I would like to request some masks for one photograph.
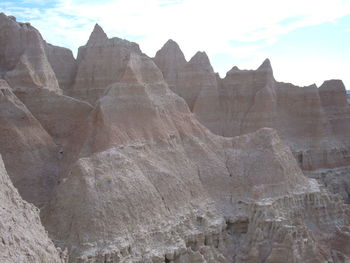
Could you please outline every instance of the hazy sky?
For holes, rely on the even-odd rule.
[[[40,30],[45,40],[53,44],[68,47],[76,54],[77,48],[85,44],[96,22],[102,26],[110,38],[116,36],[137,42],[145,53],[151,56],[170,38],[176,41],[180,46],[188,60],[198,51],[206,51],[211,60],[214,69],[223,77],[227,71],[235,65],[242,69],[256,69],[266,57],[270,58],[277,80],[292,83],[303,86],[315,83],[319,86],[325,79],[342,78],[348,90],[350,87],[350,0],[217,0],[213,1],[199,0],[103,0],[99,1],[75,0],[0,0],[0,12],[16,16],[18,21],[29,22]]]

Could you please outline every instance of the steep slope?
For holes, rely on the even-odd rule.
[[[40,33],[28,23],[19,23],[12,17],[8,17],[4,14],[0,12],[0,46],[2,47],[0,51],[0,70],[2,74],[1,78],[5,78],[9,85],[15,89],[21,90],[31,88],[37,88],[44,87],[55,92],[60,93],[61,91],[59,88],[57,80],[45,54],[45,47]]]
[[[52,190],[58,178],[58,166],[59,150],[50,136],[28,110],[25,106],[13,93],[4,80],[0,80],[0,151],[12,181],[15,186],[19,191],[22,197],[26,200],[33,203],[39,207],[46,203],[50,198]]]
[[[1,212],[0,223],[0,261],[3,263],[15,263],[19,262],[28,263],[44,263],[48,262],[57,263],[62,263],[67,261],[66,253],[56,249],[52,242],[48,237],[46,232],[40,221],[38,209],[32,205],[22,200],[22,199],[12,184],[6,172],[1,156],[0,157],[0,208]]]
[[[66,91],[72,84],[76,69],[75,61],[70,50],[48,44],[43,40],[39,32],[27,23],[19,23],[13,18],[5,16],[2,12],[0,15],[0,43],[2,47],[0,51],[0,70],[15,94],[25,105],[46,130],[54,139],[57,144],[64,145],[71,132],[79,126],[79,121],[85,118],[92,108],[89,104],[63,95],[60,87]]]
[[[104,93],[109,85],[118,81],[123,73],[123,69],[128,61],[129,54],[131,52],[141,53],[139,46],[135,43],[129,42],[125,40],[117,38],[108,39],[102,28],[97,23],[86,45],[79,48],[77,62],[77,72],[74,83],[70,90],[67,94],[71,96],[88,102],[94,104]]]
[[[196,63],[186,62],[178,63],[176,67],[174,62],[182,53],[178,45],[173,41],[169,48],[169,42],[158,51],[154,60],[162,71],[165,78],[172,90],[186,100],[197,119],[214,133],[228,137],[240,135],[255,131],[263,127],[275,128],[283,140],[290,146],[302,169],[306,171],[314,171],[321,168],[332,169],[350,165],[349,153],[349,136],[347,130],[350,126],[349,115],[349,106],[346,101],[345,87],[340,81],[334,80],[325,82],[318,90],[315,85],[302,88],[287,83],[277,82],[274,78],[271,63],[267,58],[257,70],[243,70],[233,67],[226,75],[224,79],[216,77],[207,59],[197,59]],[[204,60],[207,67],[200,67]]]
[[[55,46],[45,42],[45,52],[48,60],[54,72],[58,82],[60,88],[65,92],[70,88],[73,83],[76,72],[77,67],[75,58],[73,56],[72,51],[66,48]]]
[[[8,52],[0,51],[1,74],[10,82],[11,88],[1,81],[0,121],[0,149],[12,180],[18,185],[23,197],[42,207],[42,220],[53,241],[63,249],[67,248],[70,262],[169,262],[177,263],[204,262],[273,263],[317,262],[347,263],[350,259],[350,211],[340,198],[332,195],[318,185],[316,180],[305,177],[286,142],[291,146],[301,167],[306,170],[326,166],[339,166],[343,157],[330,158],[333,148],[338,148],[344,137],[333,135],[343,123],[336,118],[339,112],[346,112],[347,105],[342,102],[343,88],[339,83],[329,82],[319,92],[314,86],[303,89],[274,81],[271,65],[267,59],[256,71],[232,69],[223,81],[215,74],[205,53],[199,52],[187,63],[176,42],[169,41],[153,60],[142,53],[137,44],[117,38],[109,39],[100,26],[96,25],[86,45],[80,48],[76,65],[67,49],[47,45],[33,27],[0,14],[0,41]],[[58,254],[43,233],[38,220],[25,216],[34,226],[19,232],[32,240],[40,236],[39,247],[32,247],[32,261],[55,262]],[[26,243],[7,247],[7,241],[0,243],[7,251],[1,254],[7,261],[7,253],[17,253],[14,260],[22,260],[22,250],[30,244],[30,240]],[[6,226],[10,221],[5,218],[5,224],[0,224],[5,236],[11,236],[12,230]],[[227,138],[212,134],[195,117],[219,134],[225,134]],[[337,108],[328,108],[334,101],[341,103]],[[66,93],[78,99],[63,96],[58,84]],[[41,244],[47,245],[46,252],[39,252]],[[302,110],[304,103],[309,111],[305,115]],[[59,60],[57,54],[61,54],[67,59]],[[8,214],[13,217],[23,218],[18,214]],[[43,253],[40,259],[36,258],[37,253]],[[180,92],[184,99],[172,92]],[[5,194],[4,204],[9,207]]]
[[[24,199],[40,207],[46,203],[50,198],[52,190],[57,183],[59,175],[59,161],[64,153],[63,149],[72,132],[79,127],[80,123],[85,119],[93,107],[87,103],[62,95],[54,72],[47,57],[47,53],[64,84],[68,71],[60,72],[57,68],[62,68],[56,54],[70,52],[45,43],[38,31],[27,23],[19,23],[13,17],[9,17],[1,13],[0,18],[0,72],[8,82],[1,80],[1,106],[3,110],[0,112],[1,117],[1,152],[13,183],[18,189]]]
[[[111,85],[105,95],[98,101],[86,124],[78,131],[70,150],[72,163],[65,177],[57,189],[55,197],[43,213],[44,222],[53,238],[60,246],[69,248],[71,262],[127,261],[134,262],[231,262],[233,257],[238,262],[256,262],[256,258],[273,260],[283,255],[283,250],[278,254],[281,244],[274,240],[278,238],[278,233],[290,233],[284,244],[300,248],[304,236],[313,237],[305,246],[308,250],[289,250],[291,262],[316,258],[315,262],[336,262],[331,250],[346,258],[350,252],[340,245],[329,246],[323,245],[341,237],[337,229],[348,226],[349,216],[347,210],[339,200],[321,192],[315,181],[304,177],[289,149],[272,129],[262,129],[253,134],[235,138],[225,138],[213,135],[194,118],[184,100],[169,90],[160,70],[147,56],[130,51],[129,59],[125,65],[120,80]],[[332,216],[322,219],[322,213],[315,213],[309,217],[297,218],[306,209],[318,209],[321,202],[326,212],[331,211]],[[325,234],[318,232],[318,227],[325,230]],[[350,236],[344,235],[344,239],[347,243]],[[302,233],[302,235],[293,235],[293,231]],[[276,224],[276,230],[269,227]],[[262,231],[268,235],[262,237]]]

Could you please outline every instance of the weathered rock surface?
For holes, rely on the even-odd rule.
[[[84,120],[92,110],[93,108],[89,103],[67,96],[58,94],[54,92],[44,89],[38,89],[31,92],[16,92],[17,97],[21,100],[54,140],[56,144],[62,147],[66,145],[67,141],[76,129],[78,129]]]
[[[42,38],[39,32],[28,24],[19,23],[3,14],[0,14],[0,42],[3,48],[0,51],[7,51],[0,54],[1,67],[0,69],[16,96],[21,100],[40,123],[59,145],[64,145],[66,140],[79,125],[79,122],[85,118],[92,108],[89,104],[70,97],[61,95],[62,91],[59,86],[66,91],[72,84],[76,69],[75,61],[70,50],[48,44]]]
[[[11,179],[16,188],[18,189],[22,197],[26,200],[33,203],[39,207],[46,203],[50,199],[51,193],[58,177],[58,166],[59,150],[50,135],[46,132],[42,126],[33,116],[25,106],[13,93],[4,80],[0,80],[0,151]]]
[[[47,58],[54,72],[60,87],[63,91],[63,92],[67,92],[67,89],[69,89],[73,83],[76,72],[77,67],[75,58],[73,56],[72,51],[66,48],[55,46],[45,42],[45,50]]]
[[[2,75],[13,89],[22,89],[43,87],[56,92],[62,92],[59,88],[57,80],[45,54],[45,48],[43,40],[39,32],[28,23],[20,23],[0,12],[0,46],[2,47],[0,51],[0,71]]]
[[[56,263],[61,263],[66,262],[67,256],[61,250],[57,250],[51,240],[48,239],[47,233],[41,223],[39,216],[39,212],[37,208],[22,199],[12,184],[6,172],[1,156],[0,157],[0,208],[1,212],[0,221],[0,261],[3,263],[15,263],[19,262],[28,263],[45,263],[49,262]]]
[[[267,59],[257,70],[241,70],[237,67],[233,67],[226,75],[224,80],[217,76],[215,82],[213,71],[209,69],[201,71],[203,78],[198,77],[198,71],[191,70],[190,63],[184,62],[183,54],[175,42],[169,41],[156,55],[154,60],[162,71],[165,79],[173,91],[185,99],[189,105],[195,105],[190,108],[198,120],[216,134],[228,137],[240,135],[253,132],[263,127],[271,127],[277,130],[278,134],[291,148],[301,168],[313,177],[321,180],[332,192],[341,194],[348,201],[350,177],[346,175],[347,168],[350,164],[349,144],[350,140],[348,131],[350,127],[350,108],[346,100],[346,91],[343,83],[339,80],[326,81],[319,89],[314,85],[302,88],[286,83],[278,82],[274,79],[271,64]],[[327,179],[322,179],[325,172],[321,169],[326,169]],[[342,170],[342,176],[338,176],[337,168]],[[200,95],[194,97],[192,93],[200,91]],[[200,68],[201,63],[197,61],[195,68]],[[179,56],[181,63],[174,63]],[[343,189],[337,193],[336,189]],[[206,80],[203,85],[202,78]],[[207,61],[205,65],[211,65]]]
[[[199,53],[189,62],[175,63],[177,57],[183,57],[180,49],[175,42],[169,41],[156,55],[154,60],[162,71],[165,79],[172,90],[186,100],[197,119],[214,133],[228,137],[240,135],[255,131],[263,127],[271,127],[276,129],[281,137],[291,148],[304,170],[314,170],[320,168],[329,168],[350,165],[349,153],[349,139],[347,129],[350,128],[349,113],[350,108],[346,101],[346,93],[345,88],[341,81],[336,80],[326,81],[318,90],[316,85],[302,88],[290,84],[278,82],[274,79],[271,64],[268,58],[257,70],[243,70],[233,67],[226,75],[224,79],[216,77],[207,59],[195,59]],[[201,68],[201,77],[197,74]],[[197,95],[200,89],[202,95]]]
[[[217,134],[221,134],[221,122],[220,118],[221,112],[219,89],[217,79],[218,75],[214,73],[208,57],[205,52],[198,52],[193,56],[189,62],[186,61],[182,52],[176,42],[169,40],[157,53],[153,60],[162,71],[164,78],[167,82],[171,90],[185,99],[191,111],[195,113],[197,119]]]
[[[272,262],[277,262],[284,252],[288,252],[292,262],[317,258],[315,262],[331,261],[336,262],[329,246],[325,245],[343,235],[336,229],[348,226],[349,215],[341,201],[321,192],[316,182],[304,176],[290,150],[272,129],[263,129],[251,134],[235,138],[225,138],[213,135],[196,121],[185,102],[169,90],[159,69],[147,56],[135,52],[130,54],[119,82],[115,82],[98,102],[83,128],[85,132],[78,131],[79,139],[72,147],[71,168],[57,189],[55,197],[44,211],[44,222],[53,238],[60,246],[69,248],[72,262],[124,261],[141,262],[232,262],[233,257],[238,262],[254,262],[268,258]],[[319,223],[321,213],[299,218],[302,212],[307,209],[318,211],[320,205],[327,211],[333,211],[330,217]],[[345,258],[350,255],[345,247],[334,245],[334,253]],[[320,233],[310,225],[326,229],[327,234]],[[339,226],[334,223],[335,218],[341,218]],[[284,233],[288,234],[287,238],[280,241]],[[348,243],[349,237],[345,233],[344,240]]]
[[[131,52],[141,53],[139,46],[135,43],[130,42],[122,39],[116,38],[109,39],[100,26],[97,23],[86,45],[79,48],[77,62],[77,72],[74,83],[70,90],[67,94],[73,97],[84,100],[92,104],[105,93],[107,87],[120,79]]]
[[[223,81],[215,74],[205,53],[199,52],[187,63],[176,42],[169,41],[153,60],[142,53],[137,44],[117,38],[108,39],[102,28],[96,25],[86,45],[80,48],[75,73],[70,74],[69,66],[75,71],[75,63],[68,50],[46,45],[36,32],[34,42],[24,42],[24,53],[28,55],[27,46],[32,46],[41,59],[29,60],[36,66],[23,68],[27,75],[15,78],[10,88],[2,81],[0,112],[0,148],[12,179],[17,177],[23,183],[27,177],[31,188],[39,205],[45,204],[41,211],[42,220],[53,241],[63,249],[67,248],[71,262],[139,262],[206,263],[227,262],[247,263],[318,262],[347,263],[350,259],[350,214],[348,205],[319,186],[316,180],[305,177],[286,142],[296,155],[303,151],[302,159],[297,158],[304,169],[314,169],[326,164],[333,167],[341,164],[342,159],[328,150],[337,148],[347,137],[334,137],[334,129],[343,125],[337,118],[339,112],[346,113],[341,84],[330,82],[318,91],[314,86],[303,89],[274,81],[270,63],[267,59],[256,71],[232,69]],[[1,14],[0,39],[5,43],[10,38],[12,53],[0,52],[1,69],[5,78],[18,63],[16,46],[22,47],[17,32],[23,25]],[[75,98],[61,95],[59,89],[39,76],[50,76],[51,72],[65,93]],[[54,183],[37,187],[37,177]],[[33,30],[27,26],[19,31],[26,36]],[[212,134],[201,122],[227,138]],[[309,106],[307,114],[302,111],[304,104]],[[344,103],[334,108],[333,101]],[[54,169],[46,172],[42,166]],[[335,94],[330,100],[328,93]]]

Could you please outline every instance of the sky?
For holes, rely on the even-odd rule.
[[[343,79],[347,89],[350,89],[350,0],[214,0],[90,0],[0,0],[0,12],[15,16],[20,22],[29,22],[39,30],[46,41],[52,44],[70,48],[76,56],[78,47],[86,43],[95,23],[99,24],[110,37],[124,38],[138,43],[144,53],[152,57],[169,38],[177,42],[188,60],[198,51],[206,51],[214,69],[223,77],[234,65],[242,69],[256,69],[268,57],[271,62],[277,81],[289,82],[301,86],[306,86],[314,83],[319,86],[327,79]]]

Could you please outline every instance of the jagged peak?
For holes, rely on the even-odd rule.
[[[179,57],[183,58],[184,61],[185,59],[184,55],[181,49],[178,44],[174,40],[170,39],[169,39],[158,52],[157,52],[155,57],[157,57],[163,54],[167,54],[167,55],[171,54],[176,56]]]
[[[325,90],[330,91],[341,91],[345,92],[346,90],[345,86],[342,80],[338,79],[330,79],[332,80],[327,80],[323,82],[324,83],[320,86],[320,90],[325,91]]]
[[[190,60],[190,62],[205,62],[210,64],[209,58],[208,57],[206,53],[207,52],[198,51]]]
[[[122,77],[121,82],[132,83],[151,83],[164,81],[163,76],[160,70],[150,58],[143,54],[132,52],[129,57],[129,61],[128,62],[124,73]]]
[[[233,66],[226,74],[226,76],[231,74],[232,73],[238,72],[241,71],[237,66]]]
[[[87,43],[88,45],[90,44],[94,44],[108,39],[107,35],[102,28],[98,23],[96,23]]]
[[[0,13],[0,19],[1,23],[10,23],[18,25],[23,24],[30,24],[28,23],[18,23],[15,17],[13,16],[7,16],[5,13],[1,12]]]
[[[213,69],[210,62],[209,58],[205,52],[198,51],[190,60],[189,63],[191,65],[195,65],[200,66],[200,68],[206,69],[210,71],[213,71]]]
[[[177,42],[171,39],[170,39],[163,45],[162,49],[165,48],[175,48],[180,49],[180,48]]]
[[[8,19],[13,21],[17,22],[16,17],[9,15],[8,17],[5,13],[1,12],[0,13],[0,18]]]
[[[265,70],[272,71],[272,68],[270,60],[267,58],[266,58],[262,64],[261,64],[257,70]]]

